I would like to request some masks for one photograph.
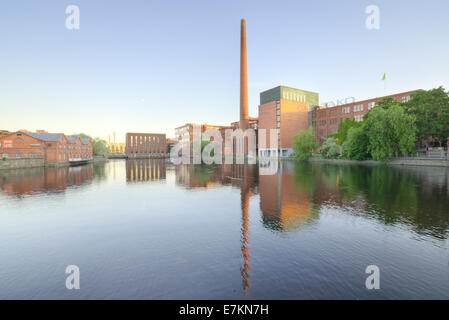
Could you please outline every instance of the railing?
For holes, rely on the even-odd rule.
[[[424,151],[422,150],[418,151],[414,154],[409,155],[396,158],[397,159],[410,159],[421,160],[419,159],[426,160],[432,159],[443,160],[449,160],[449,156],[448,151],[447,151],[442,148],[435,148],[428,150]]]

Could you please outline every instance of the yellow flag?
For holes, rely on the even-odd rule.
[[[385,72],[382,78],[383,81],[386,80],[386,74]]]

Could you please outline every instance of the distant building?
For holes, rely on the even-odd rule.
[[[248,115],[247,119],[248,123],[248,128],[250,128],[256,130],[258,129],[258,118],[256,117],[249,117]],[[232,129],[239,129],[240,127],[240,121],[234,121],[236,122],[232,122],[231,125]]]
[[[363,121],[363,116],[377,104],[375,103],[382,100],[385,98],[392,98],[401,103],[404,103],[409,101],[412,94],[420,90],[414,90],[376,98],[325,108],[315,107],[311,113],[312,125],[314,129],[316,138],[321,144],[325,141],[329,135],[337,133],[339,128],[340,123],[346,119],[350,119],[359,122]]]
[[[75,145],[80,147],[76,149],[71,149],[70,146],[73,146],[68,137],[62,133],[32,132],[17,131],[0,137],[0,156],[4,158],[44,158],[46,164],[68,164],[74,159],[73,157],[76,151],[76,160],[89,160],[93,158],[93,153],[92,142],[88,139],[76,139],[72,136],[69,136],[71,141],[75,141]]]
[[[114,154],[124,154],[126,151],[126,143],[120,142],[110,142],[109,145],[109,153]]]
[[[135,158],[158,157],[165,157],[167,152],[166,139],[166,134],[142,133],[126,133],[126,154],[128,158]]]
[[[313,108],[319,104],[319,94],[314,92],[282,86],[279,86],[260,93],[260,99],[258,125],[259,130],[266,129],[266,147],[259,146],[259,156],[278,157],[285,157],[293,155],[293,135],[299,130],[307,130],[312,124],[311,115],[308,114]],[[270,141],[270,130],[277,130],[277,148],[276,141]]]
[[[201,133],[205,132],[209,129],[215,129],[219,131],[223,140],[222,141],[222,153],[224,153],[225,143],[225,133],[227,129],[233,130],[233,126],[213,125],[205,124],[201,124],[186,123],[185,125],[175,128],[175,138],[176,142],[183,144],[190,144],[190,154],[193,154],[193,146],[192,142],[194,138],[194,127],[197,127]],[[213,138],[210,139],[213,140]]]

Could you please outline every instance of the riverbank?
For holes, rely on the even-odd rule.
[[[378,161],[372,160],[366,160],[362,161],[342,159],[335,159],[313,158],[308,159],[310,162],[329,163],[333,164],[356,165],[370,165],[368,166],[377,165],[400,166],[417,166],[440,167],[449,167],[449,161],[442,159],[427,159],[419,158],[415,159],[411,158],[399,158],[390,160],[386,163]]]
[[[45,166],[45,162],[43,158],[15,158],[11,159],[7,158],[2,158],[4,159],[0,159],[0,170],[15,169],[28,168],[43,167]]]
[[[93,159],[85,161],[80,161],[79,163],[75,162],[71,162],[55,163],[48,162],[46,163],[44,158],[6,158],[0,159],[0,170],[19,169],[33,168],[44,167],[61,167],[81,165],[87,164],[92,162],[97,163],[107,162],[110,160],[105,157],[94,157]]]

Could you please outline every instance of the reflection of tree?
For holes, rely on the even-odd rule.
[[[93,180],[102,181],[107,179],[107,176],[106,165],[103,163],[99,164],[94,164],[93,167]]]
[[[213,174],[217,169],[215,166],[202,164],[203,165],[194,165],[193,168],[193,174],[201,184],[206,184],[210,181]]]
[[[328,205],[345,208],[349,207],[357,210],[351,211],[361,214],[371,214],[384,224],[405,223],[411,226],[417,232],[429,234],[438,237],[447,237],[449,225],[449,217],[448,213],[449,203],[448,191],[449,171],[439,168],[408,168],[390,167],[385,165],[375,166],[296,163],[294,172],[295,178],[295,186],[299,192],[310,192],[315,206]],[[276,228],[275,222],[270,219],[270,228]],[[282,229],[279,223],[277,229]],[[282,193],[286,192],[284,187]]]
[[[367,172],[366,185],[366,196],[369,203],[379,209],[379,216],[384,222],[389,223],[397,222],[405,218],[409,219],[417,214],[417,196],[415,186],[416,182],[414,178],[405,172],[401,174],[394,170],[385,166],[376,166]]]
[[[319,178],[319,166],[315,166],[310,164],[310,163],[299,161],[294,163],[294,179],[296,188],[300,191],[314,193],[316,186],[317,181]]]

